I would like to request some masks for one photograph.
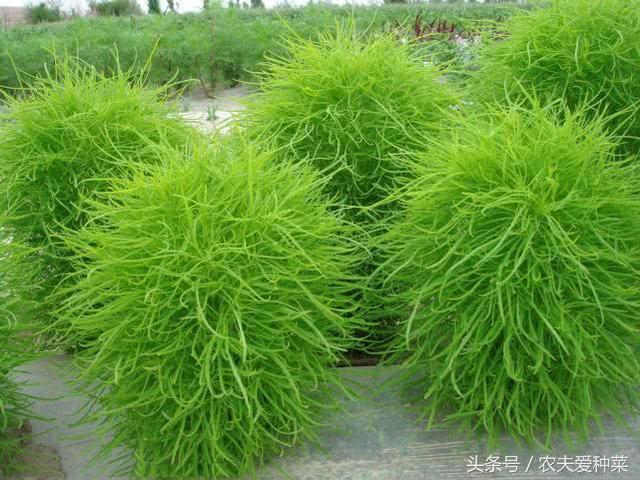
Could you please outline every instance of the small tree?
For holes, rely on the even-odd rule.
[[[250,0],[251,6],[251,8],[263,8],[265,7],[263,1],[264,0]]]
[[[148,12],[150,14],[160,14],[161,12],[159,1],[160,0],[147,0]]]
[[[142,14],[142,10],[136,0],[103,0],[89,6],[100,16],[117,16],[138,15]]]
[[[61,10],[54,0],[48,0],[47,2],[43,1],[36,5],[30,5],[26,7],[26,15],[29,23],[36,24],[40,23],[60,21],[63,17]]]

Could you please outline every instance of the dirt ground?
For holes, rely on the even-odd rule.
[[[25,382],[22,388],[25,393],[33,397],[32,409],[40,418],[31,419],[31,441],[27,446],[23,455],[25,462],[23,475],[10,478],[23,480],[30,479],[63,479],[74,480],[125,479],[117,474],[117,465],[115,461],[121,457],[127,458],[127,450],[121,449],[111,452],[108,458],[94,458],[104,444],[110,440],[110,434],[97,433],[97,425],[89,422],[80,422],[87,403],[89,399],[78,392],[73,383],[77,373],[71,357],[65,354],[50,354],[22,366],[15,376],[18,381]]]
[[[61,461],[59,453],[53,447],[35,442],[30,442],[25,445],[18,459],[22,472],[9,476],[7,480],[64,480],[66,477]]]
[[[60,461],[60,457],[55,448],[35,442],[32,437],[32,427],[30,422],[26,421],[21,427],[8,433],[9,437],[19,441],[21,449],[17,457],[13,459],[15,463],[18,472],[11,475],[0,478],[10,480],[44,480],[49,479],[56,480],[65,479],[66,477]]]
[[[208,133],[219,132],[223,134],[228,132],[231,121],[236,113],[244,108],[240,101],[245,97],[251,93],[251,89],[243,84],[235,87],[224,90],[218,93],[215,98],[210,98],[204,90],[198,89],[190,92],[181,99],[181,103],[184,110],[180,115],[185,119],[196,124],[201,129]]]

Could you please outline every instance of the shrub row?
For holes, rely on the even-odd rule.
[[[519,51],[519,26],[528,24],[533,35],[558,25],[555,37],[573,36],[549,54],[545,46],[529,40],[528,57],[516,68],[504,57],[505,81],[488,83],[489,95],[479,94],[475,83],[488,73],[482,62],[497,47],[489,43],[464,96],[392,36],[359,37],[353,22],[313,41],[292,39],[287,56],[270,59],[258,91],[229,139],[208,139],[166,117],[168,109],[121,70],[104,77],[86,66],[60,62],[56,75],[37,82],[34,97],[15,99],[1,135],[14,139],[38,120],[37,136],[48,146],[39,150],[29,140],[0,143],[12,159],[0,174],[3,184],[5,267],[28,250],[33,257],[67,264],[63,274],[55,274],[50,303],[54,334],[62,327],[68,345],[78,346],[79,385],[98,401],[91,417],[117,432],[106,451],[123,444],[134,450],[137,476],[228,476],[252,470],[281,449],[312,435],[343,385],[333,368],[350,348],[364,341],[355,334],[373,330],[373,319],[387,322],[386,362],[402,365],[397,381],[418,387],[429,422],[453,422],[496,438],[502,433],[549,447],[556,432],[590,433],[607,414],[620,419],[637,410],[640,379],[640,171],[633,142],[617,133],[629,124],[618,115],[619,109],[636,112],[640,101],[629,80],[620,106],[611,106],[623,61],[585,79],[564,66],[565,85],[527,80],[542,62],[564,59],[578,45],[596,45],[606,33],[565,19],[584,0],[555,0],[550,7],[509,20],[501,51]],[[598,10],[624,44],[638,33],[626,2],[606,2],[610,11]],[[52,91],[84,100],[48,109]],[[94,100],[79,94],[109,84],[97,115]],[[11,284],[4,301],[20,303],[24,291]],[[625,62],[638,62],[638,49],[623,49]],[[80,153],[88,137],[97,145],[88,158]],[[576,83],[585,94],[574,101],[569,94]],[[593,57],[576,55],[577,69]],[[37,289],[42,279],[35,278],[27,289]],[[56,151],[60,139],[71,139]]]
[[[353,332],[360,327],[351,296],[359,281],[352,276],[362,251],[350,232],[353,228],[323,194],[325,181],[313,168],[278,162],[266,146],[254,146],[241,140],[213,144],[190,126],[180,122],[163,96],[167,88],[151,90],[140,86],[145,74],[119,70],[103,75],[78,60],[58,58],[53,73],[29,85],[29,97],[9,97],[9,110],[2,124],[2,244],[3,294],[0,300],[3,316],[41,323],[39,330],[51,346],[74,350],[81,373],[78,385],[100,403],[92,416],[102,428],[115,427],[117,433],[105,450],[124,444],[132,449],[137,460],[135,470],[140,477],[159,476],[220,477],[251,470],[262,458],[313,434],[323,411],[334,405],[335,388],[342,389],[335,367],[351,344]],[[0,387],[8,402],[25,401],[10,382]],[[1,331],[0,341],[14,341],[18,333]],[[11,455],[15,443],[0,446],[3,455]],[[17,421],[12,410],[11,422],[2,431],[13,429]],[[15,364],[7,361],[7,374]]]

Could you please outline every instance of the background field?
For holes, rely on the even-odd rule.
[[[209,88],[231,85],[239,80],[251,79],[250,71],[255,71],[266,52],[282,53],[279,40],[283,34],[294,32],[304,37],[313,38],[319,31],[353,15],[359,31],[373,32],[397,28],[401,23],[406,34],[411,35],[416,16],[420,14],[423,22],[444,21],[455,23],[457,29],[467,29],[508,17],[517,7],[511,4],[491,5],[469,4],[435,5],[411,4],[376,7],[337,7],[313,5],[301,8],[253,9],[215,9],[203,14],[195,14],[115,18],[81,18],[65,22],[12,28],[0,33],[0,84],[4,89],[19,87],[16,69],[30,75],[42,73],[50,60],[50,51],[70,51],[102,70],[115,66],[112,50],[117,49],[122,67],[127,67],[138,61],[147,59],[157,44],[149,79],[152,83],[166,82],[174,77],[178,80],[199,79]]]

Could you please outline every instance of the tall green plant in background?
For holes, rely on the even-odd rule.
[[[185,157],[171,150],[158,152],[167,163],[149,178],[139,174],[94,205],[96,221],[68,241],[78,255],[79,280],[61,309],[86,348],[78,354],[87,388],[101,405],[96,417],[117,428],[113,445],[125,444],[133,449],[137,462],[135,473],[142,477],[219,478],[250,470],[264,458],[312,434],[311,428],[321,420],[320,413],[333,403],[331,393],[339,378],[333,367],[350,343],[350,333],[355,325],[349,293],[354,289],[347,273],[359,254],[344,236],[349,227],[329,209],[315,174],[288,164],[276,166],[270,154],[250,149],[199,147]]]
[[[640,145],[640,48],[640,2],[636,0],[552,0],[530,13],[522,12],[508,20],[504,27],[507,36],[496,42],[489,42],[481,53],[480,68],[474,83],[476,97],[489,101],[521,97],[524,91],[529,94],[533,91],[545,102],[561,97],[572,110],[587,101],[593,103],[594,109],[610,116],[609,128],[625,132],[632,137],[628,143],[635,153]]]
[[[504,429],[518,438],[549,443],[553,431],[577,430],[585,434],[604,414],[617,416],[638,406],[640,379],[640,222],[640,177],[636,159],[613,162],[615,145],[603,132],[603,119],[588,124],[581,115],[535,108],[528,110],[515,106],[464,119],[416,166],[417,178],[405,199],[407,214],[385,237],[387,291],[405,318],[393,359],[401,359],[429,402],[424,411],[432,421],[449,407],[454,410],[444,418],[497,437]]]
[[[51,294],[62,277],[72,271],[65,247],[58,240],[59,234],[80,229],[88,219],[83,205],[86,198],[94,198],[109,188],[112,179],[129,175],[133,169],[154,161],[155,157],[147,155],[149,145],[161,142],[179,147],[187,143],[192,130],[177,120],[167,117],[174,111],[170,104],[163,102],[167,88],[149,90],[144,87],[145,72],[117,71],[108,76],[97,73],[95,69],[70,58],[54,58],[55,66],[48,76],[31,80],[25,87],[24,96],[6,96],[7,112],[0,121],[0,224],[2,228],[3,273],[9,280],[11,292],[0,297],[1,305],[23,315],[28,310],[46,313],[50,308]]]
[[[352,209],[352,217],[365,221],[379,218],[387,213],[389,206],[366,210],[384,199],[408,173],[402,162],[395,156],[420,147],[439,126],[443,112],[456,102],[456,98],[440,78],[441,72],[427,66],[389,34],[366,40],[356,32],[351,23],[333,33],[324,33],[317,42],[294,37],[286,41],[287,57],[271,57],[260,79],[260,91],[250,99],[241,123],[248,133],[259,140],[274,146],[282,157],[310,163],[329,178],[326,190]]]
[[[58,4],[54,1],[43,2],[36,4],[28,5],[26,8],[26,17],[31,24],[36,24],[48,22],[55,22],[63,20],[63,15]]]

